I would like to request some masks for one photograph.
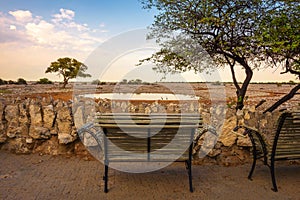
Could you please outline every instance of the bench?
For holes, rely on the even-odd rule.
[[[141,163],[150,162],[169,162],[180,161],[185,162],[188,173],[190,192],[193,192],[192,179],[192,151],[194,135],[198,128],[201,128],[202,122],[199,114],[149,114],[137,114],[115,113],[113,114],[101,114],[96,117],[95,123],[86,125],[78,130],[79,135],[88,133],[97,141],[98,145],[102,148],[104,153],[103,160],[105,167],[103,181],[104,179],[104,192],[108,193],[108,171],[110,163],[115,162],[137,162]],[[101,137],[98,130],[102,130],[99,132],[103,132]]]
[[[272,190],[276,192],[278,191],[275,175],[275,161],[284,160],[295,160],[300,159],[300,111],[296,111],[290,112],[284,111],[280,116],[277,122],[277,124],[273,133],[271,141],[269,145],[265,137],[259,131],[254,128],[249,127],[245,126],[239,126],[235,128],[235,131],[240,128],[244,128],[245,130],[244,134],[248,135],[251,141],[252,145],[252,149],[253,161],[251,169],[248,176],[248,179],[252,180],[252,176],[256,165],[256,161],[261,158],[263,159],[263,163],[270,168],[272,183],[273,187]]]

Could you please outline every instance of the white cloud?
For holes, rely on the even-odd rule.
[[[104,28],[105,26],[105,24],[104,23],[100,23],[99,26],[100,28]]]
[[[14,25],[10,25],[9,29],[12,30],[16,30],[18,28]]]
[[[0,67],[2,78],[9,80],[9,78],[13,80],[22,77],[28,80],[37,80],[43,77],[48,77],[52,80],[59,79],[59,77],[50,75],[44,73],[47,66],[59,57],[73,57],[83,62],[90,53],[105,39],[101,31],[101,27],[91,27],[86,23],[80,23],[75,20],[75,12],[67,9],[60,9],[57,13],[51,16],[52,18],[48,20],[46,16],[37,16],[28,11],[23,10],[11,11],[5,13],[0,11]]]
[[[25,26],[27,34],[30,36],[39,43],[43,44],[47,44],[48,42],[49,37],[50,37],[54,36],[52,35],[54,31],[54,25],[47,22],[43,20],[42,20],[38,23],[29,23]]]
[[[74,28],[81,32],[82,31],[88,31],[89,29],[87,24],[78,24],[74,22],[69,22],[71,23],[65,24],[65,25],[70,28]]]
[[[85,52],[89,52],[95,49],[104,39],[98,36],[101,34],[101,29],[92,29],[85,23],[78,23],[74,20],[75,12],[67,9],[60,9],[58,13],[53,15],[51,20],[46,20],[39,16],[32,16],[31,12],[19,11],[9,12],[14,18],[8,16],[0,12],[0,37],[3,36],[3,39],[0,38],[0,43],[10,43],[11,45],[15,45],[19,43],[20,46],[25,47],[22,44],[39,47],[48,48],[54,50],[65,51],[69,52],[74,51]],[[31,21],[26,21],[25,19],[30,20]],[[23,42],[26,41],[26,44]]]
[[[75,16],[75,12],[71,10],[61,8],[60,11],[60,13],[58,14],[53,15],[54,19],[52,20],[55,24],[56,23],[60,22],[66,19],[67,20],[73,20],[73,19]]]
[[[13,16],[17,21],[24,22],[28,22],[32,20],[32,13],[30,11],[26,10],[18,10],[16,11],[9,11],[9,14]]]

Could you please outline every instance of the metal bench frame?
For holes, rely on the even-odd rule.
[[[104,182],[104,192],[107,193],[108,191],[108,174],[109,166],[110,162],[140,162],[140,160],[135,160],[131,158],[128,160],[114,160],[110,159],[110,153],[109,144],[110,136],[114,134],[113,129],[119,129],[119,133],[122,127],[130,128],[131,126],[148,134],[147,137],[147,158],[141,162],[167,162],[174,161],[169,159],[163,160],[151,160],[151,153],[157,149],[152,149],[152,140],[151,133],[152,129],[162,128],[167,129],[173,132],[182,127],[189,132],[186,136],[189,141],[189,145],[186,154],[187,156],[181,158],[175,161],[181,162],[185,162],[189,180],[189,188],[190,192],[193,192],[192,175],[192,153],[194,136],[196,132],[196,130],[202,126],[201,119],[199,114],[175,114],[161,115],[131,114],[133,115],[121,113],[119,114],[113,113],[115,114],[102,114],[96,117],[96,122],[87,124],[82,127],[77,131],[81,138],[86,133],[90,134],[94,138],[98,144],[104,151],[104,155],[103,160],[105,165],[103,178]],[[134,120],[127,123],[127,121],[123,123],[122,121],[118,120],[114,121],[114,116],[121,116],[121,118],[130,118],[133,116],[140,118],[146,121],[145,123],[140,121],[136,124],[131,122],[137,122]],[[160,123],[160,119],[152,125],[147,124],[147,120],[152,120],[157,117],[165,118],[164,124]],[[135,148],[134,146],[130,146],[131,150]],[[188,117],[192,117],[190,121]],[[169,119],[172,122],[168,122]],[[182,119],[186,119],[182,121]]]
[[[267,145],[266,140],[262,134],[257,130],[253,128],[245,126],[239,126],[235,128],[235,131],[240,128],[244,128],[245,130],[244,134],[249,136],[252,144],[252,151],[253,161],[248,177],[249,180],[252,180],[252,176],[255,169],[256,163],[258,159],[262,158],[264,165],[268,166],[270,170],[273,188],[271,189],[276,192],[278,191],[275,174],[275,161],[284,160],[300,160],[300,111],[296,112],[283,112],[280,116],[278,120],[274,137],[271,145]]]

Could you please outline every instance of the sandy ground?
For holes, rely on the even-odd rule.
[[[41,199],[45,200],[50,199],[83,199],[87,200],[94,199],[109,199],[114,200],[141,199],[145,200],[150,199],[194,199],[230,199],[259,200],[257,199],[294,200],[300,199],[300,170],[299,165],[291,165],[285,162],[279,164],[276,168],[277,180],[279,191],[274,193],[271,189],[271,180],[268,168],[259,162],[252,181],[246,178],[250,168],[250,164],[233,167],[226,167],[214,165],[208,165],[204,166],[196,165],[193,166],[193,176],[194,192],[190,193],[188,189],[188,180],[186,171],[183,163],[176,163],[155,172],[138,174],[130,174],[110,169],[109,176],[109,193],[105,194],[103,191],[103,183],[102,179],[103,171],[103,164],[96,160],[92,161],[86,161],[77,157],[71,157],[40,155],[35,154],[27,155],[16,155],[8,153],[4,151],[0,151],[0,157],[1,161],[0,170],[0,199],[12,199],[16,200],[23,199]]]
[[[115,85],[111,83],[107,83],[106,85],[91,85],[81,84],[79,85],[69,84],[66,89],[62,89],[60,85],[36,85],[32,84],[26,85],[0,85],[0,100],[2,99],[9,98],[14,99],[18,97],[22,99],[27,98],[36,98],[51,97],[55,99],[61,99],[67,101],[72,99],[74,94],[93,93],[129,92],[142,93],[165,93],[186,94],[194,94],[200,97],[200,102],[207,103],[212,99],[216,100],[216,104],[218,100],[222,101],[226,100],[228,104],[233,102],[236,97],[236,91],[234,85],[229,83],[223,85],[219,85],[208,83],[191,83],[188,85],[181,83],[162,83],[147,85]],[[263,110],[274,103],[290,91],[295,85],[283,84],[250,84],[246,96],[247,96],[246,105],[255,105],[264,98],[267,102],[259,109]],[[295,97],[282,106],[287,107],[299,106],[300,98],[300,91],[299,94],[294,96]]]

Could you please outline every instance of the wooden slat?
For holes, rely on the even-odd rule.
[[[276,145],[275,160],[292,159],[300,159],[300,112],[296,112],[294,113],[288,113],[286,118],[284,120],[283,125],[280,131]],[[271,157],[271,149],[268,151],[270,152],[269,156]],[[274,142],[274,138],[271,142],[275,145]],[[272,146],[269,147],[272,148]]]
[[[181,159],[187,160],[189,154],[187,150],[192,141],[192,130],[202,127],[202,120],[198,114],[153,114],[149,115],[141,114],[119,113],[115,113],[113,114],[103,114],[97,115],[95,122],[102,128],[107,131],[106,137],[108,138],[107,149],[107,158],[110,161],[155,161],[174,161],[174,155],[178,156],[182,153]]]
[[[196,125],[135,125],[113,124],[101,124],[101,127],[104,128],[129,128],[143,129],[152,128],[150,129],[159,128],[163,128],[174,129],[178,128],[185,129],[194,128],[198,128],[198,126]]]

